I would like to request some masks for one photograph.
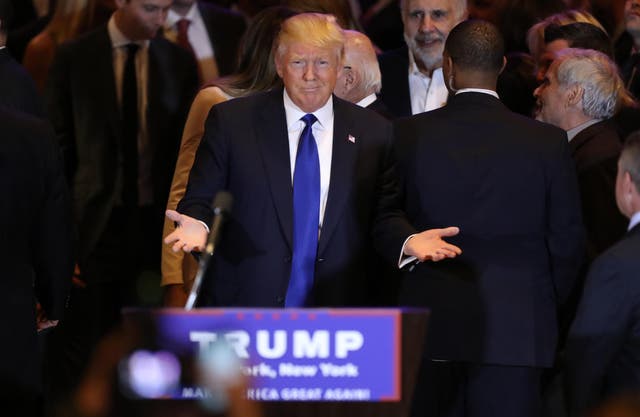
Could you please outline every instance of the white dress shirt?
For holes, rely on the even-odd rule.
[[[365,108],[377,100],[377,97],[375,93],[373,93],[368,96],[364,98],[357,103],[356,104],[361,107]]]
[[[410,50],[409,53],[409,90],[411,101],[411,110],[413,115],[432,110],[442,107],[446,104],[448,96],[448,91],[445,84],[443,75],[442,68],[434,69],[431,78],[419,70]]]
[[[312,132],[317,146],[319,159],[320,171],[320,200],[319,227],[322,226],[329,188],[330,182],[333,141],[334,116],[333,107],[333,101],[332,97],[322,107],[312,113],[319,120],[312,125]],[[293,102],[284,88],[283,98],[286,116],[286,122],[288,133],[290,158],[291,174],[292,184],[294,175],[296,157],[299,139],[305,124],[301,119],[307,113],[302,110]]]
[[[176,24],[179,20],[184,18],[190,21],[187,33],[189,41],[194,51],[196,57],[199,61],[214,56],[214,52],[207,29],[197,6],[197,2],[194,2],[188,13],[184,16],[179,15],[171,9],[169,9],[165,23],[165,35],[169,40],[174,41],[177,39],[177,29]]]
[[[195,1],[185,16],[179,15],[170,8],[164,26],[164,34],[166,38],[172,42],[176,43],[178,34],[176,25],[179,20],[184,18],[190,21],[187,32],[188,39],[197,61],[202,82],[206,82],[218,77],[219,73],[214,50],[207,28],[203,20],[196,2]]]
[[[146,119],[148,79],[148,58],[149,40],[135,42],[140,47],[136,55],[136,76],[138,92],[138,119],[139,123],[138,134],[138,200],[140,205],[150,205],[153,201],[151,174],[151,159]],[[116,92],[119,106],[121,106],[124,67],[127,57],[127,45],[133,43],[118,28],[112,15],[109,21],[107,27],[112,46],[113,67],[115,80]]]
[[[634,213],[631,218],[630,221],[628,228],[628,230],[630,230],[637,225],[640,224],[640,211],[635,213]]]

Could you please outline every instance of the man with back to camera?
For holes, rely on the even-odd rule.
[[[553,365],[557,334],[556,307],[563,302],[573,285],[582,254],[583,235],[576,178],[565,135],[562,130],[510,112],[500,101],[495,91],[497,78],[504,65],[504,42],[497,28],[487,21],[464,21],[454,28],[447,39],[443,59],[443,74],[452,95],[445,107],[396,122],[395,131],[398,154],[398,167],[403,185],[404,205],[409,221],[419,229],[452,223],[460,226],[460,234],[450,240],[465,250],[459,257],[436,264],[422,263],[405,273],[399,300],[401,306],[428,306],[432,313],[420,375],[413,402],[413,416],[539,416],[541,411],[540,388],[541,369]]]
[[[379,58],[383,86],[379,96],[395,117],[403,117],[413,115],[441,107],[447,102],[448,94],[442,74],[442,54],[445,41],[451,29],[457,24],[467,18],[467,0],[401,0],[400,3],[406,46],[383,54]]]
[[[209,268],[206,285],[201,293],[201,304],[221,306],[286,307],[325,306],[357,306],[366,304],[366,265],[372,254],[371,237],[392,231],[402,236],[383,247],[397,263],[405,239],[414,232],[397,208],[397,187],[393,167],[391,128],[388,122],[374,113],[332,96],[341,66],[344,39],[342,31],[330,16],[306,13],[286,19],[277,40],[275,63],[285,88],[215,105],[208,117],[202,145],[198,151],[185,196],[175,211],[166,214],[180,226],[164,240],[176,250],[190,251],[203,248],[212,214],[210,202],[219,190],[226,190],[234,196],[234,207]],[[457,233],[456,227],[422,232],[407,241],[403,251],[424,260],[438,260],[456,255],[461,251],[440,239]]]

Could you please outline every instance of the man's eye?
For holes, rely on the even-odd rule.
[[[425,14],[423,11],[411,11],[409,15],[411,19],[421,20],[424,18]]]
[[[431,15],[434,20],[438,20],[446,17],[447,16],[447,12],[443,10],[436,10],[432,12]]]

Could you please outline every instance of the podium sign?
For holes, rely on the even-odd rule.
[[[192,311],[172,310],[156,311],[152,313],[158,334],[158,348],[180,354],[195,355],[208,349],[222,339],[242,361],[240,371],[250,380],[246,398],[263,401],[355,401],[392,402],[401,400],[401,311],[392,309],[201,309]],[[180,387],[173,398],[193,398],[202,394],[198,387]]]

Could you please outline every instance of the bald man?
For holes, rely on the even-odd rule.
[[[334,94],[338,97],[374,111],[386,118],[391,118],[391,113],[381,100],[377,96],[381,88],[381,76],[376,54],[372,43],[368,37],[360,32],[352,30],[344,30],[345,43],[344,47],[343,68],[337,79]]]

